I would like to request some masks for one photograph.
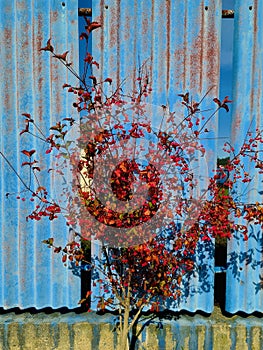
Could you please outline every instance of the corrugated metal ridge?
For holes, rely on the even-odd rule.
[[[238,150],[246,138],[248,130],[255,131],[256,127],[262,130],[263,100],[263,91],[262,87],[263,77],[263,62],[262,58],[263,50],[263,26],[261,16],[263,9],[263,2],[257,0],[251,1],[245,0],[241,2],[236,1],[235,14],[233,72],[233,87],[232,130],[232,135],[231,143]],[[235,238],[230,242],[228,249],[228,261],[226,303],[226,307],[227,311],[234,313],[238,311],[243,311],[247,313],[251,313],[256,311],[263,312],[262,266],[262,255],[263,251],[262,230],[260,226],[252,223],[248,225],[249,233],[249,239],[245,243],[238,233]],[[257,202],[262,203],[262,194],[261,190],[263,178],[262,175],[256,175],[251,163],[248,159],[245,164],[253,180],[249,185],[243,183],[236,186],[234,195],[239,195],[240,201],[247,204]],[[259,151],[262,151],[262,146],[259,146]]]

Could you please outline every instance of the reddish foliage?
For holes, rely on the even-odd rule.
[[[259,173],[263,173],[263,162],[259,157],[259,145],[263,143],[262,132],[257,129],[255,133],[249,132],[240,150],[236,150],[229,144],[225,144],[225,151],[230,157],[225,167],[219,168],[211,178],[205,193],[200,197],[194,198],[194,190],[199,185],[190,165],[189,159],[201,159],[206,153],[200,137],[209,132],[206,124],[220,108],[229,111],[228,104],[232,102],[227,95],[222,101],[214,97],[217,108],[206,120],[200,113],[202,101],[194,101],[188,92],[179,94],[186,113],[179,122],[175,124],[175,112],[170,112],[167,106],[162,106],[166,121],[166,129],[155,130],[154,122],[144,119],[146,101],[152,90],[148,75],[140,73],[136,81],[137,87],[127,96],[120,85],[109,94],[104,92],[112,88],[113,80],[109,77],[100,81],[93,72],[94,65],[100,67],[89,52],[84,59],[84,77],[77,76],[67,59],[68,51],[57,55],[49,39],[41,51],[48,51],[73,73],[80,82],[80,86],[62,85],[77,98],[73,105],[80,114],[80,119],[64,118],[49,128],[53,133],[46,136],[35,123],[30,114],[24,113],[25,127],[20,134],[31,134],[29,127],[30,122],[40,134],[40,138],[49,147],[44,150],[46,154],[54,154],[57,165],[47,170],[48,175],[59,174],[63,180],[69,163],[73,173],[72,189],[76,190],[74,194],[66,188],[62,188],[67,199],[66,208],[53,199],[34,171],[43,172],[42,167],[35,166],[41,160],[31,160],[36,149],[20,151],[27,157],[27,161],[23,161],[22,166],[28,166],[35,180],[36,189],[21,180],[31,197],[30,201],[36,202],[34,210],[26,218],[38,221],[45,217],[52,221],[62,214],[67,218],[67,225],[76,230],[79,225],[82,229],[81,235],[75,232],[75,237],[63,247],[55,246],[53,237],[42,242],[54,248],[54,252],[62,254],[62,262],[80,265],[91,271],[99,270],[98,274],[93,274],[93,285],[99,283],[105,295],[111,294],[109,298],[98,296],[98,308],[103,310],[108,307],[123,310],[128,305],[129,311],[136,310],[140,313],[144,306],[150,304],[152,311],[159,311],[163,301],[169,298],[180,298],[182,280],[186,274],[191,275],[195,268],[195,255],[198,243],[207,242],[216,237],[225,237],[230,238],[235,231],[240,231],[247,241],[247,223],[254,222],[263,226],[263,208],[261,204],[242,205],[234,198],[232,189],[241,183],[249,183],[251,179],[249,172],[245,170],[245,164],[248,160]],[[109,199],[104,202],[96,192],[104,192],[103,181],[99,182],[98,188],[93,187],[96,177],[94,168],[95,160],[109,153],[112,160],[118,160],[118,145],[132,142],[136,145],[149,136],[149,148],[144,152],[145,158],[154,159],[155,163],[139,164],[134,159],[139,146],[131,150],[132,157],[117,161],[109,179],[112,193],[119,202],[127,203],[133,199],[134,183],[145,184],[147,191],[146,200],[134,209],[122,212],[117,210],[117,204]],[[121,241],[120,228],[136,228],[133,233],[141,235],[140,227],[155,217],[164,202],[165,190],[168,200],[176,191],[181,194],[174,205],[165,207],[167,224],[165,230],[160,224],[147,240],[132,246]],[[102,240],[103,261],[89,262],[84,250],[85,239],[90,239],[92,235]],[[105,236],[105,226],[114,228],[121,243],[121,247],[110,246]],[[90,32],[102,26],[86,18],[86,32],[81,34],[81,39],[88,40]],[[80,135],[74,139],[68,138],[69,132],[77,124],[81,131]],[[167,188],[161,180],[170,170],[173,176],[168,178]],[[94,221],[89,219],[88,212],[92,215],[100,225],[94,230]],[[86,297],[79,302],[84,303],[91,298],[91,292],[87,292]],[[130,112],[138,116],[135,121],[130,119]],[[166,169],[164,159],[169,160],[169,165]],[[163,166],[164,170],[157,169],[156,164]],[[196,215],[192,208],[200,208]],[[178,221],[184,222],[182,226],[177,225]],[[156,150],[152,140],[154,135]],[[195,221],[190,221],[195,214]],[[188,196],[183,195],[184,190]]]

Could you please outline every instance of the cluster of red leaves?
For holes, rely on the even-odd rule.
[[[82,131],[82,135],[79,140],[80,149],[85,149],[84,159],[80,161],[78,155],[71,154],[71,163],[74,164],[73,168],[77,169],[77,177],[81,174],[85,179],[85,186],[79,186],[79,179],[76,181],[78,190],[83,201],[78,214],[71,211],[69,218],[70,224],[79,223],[83,229],[88,232],[83,233],[86,238],[90,237],[89,230],[92,231],[92,221],[85,220],[86,215],[83,215],[83,204],[88,212],[100,222],[109,226],[117,227],[133,227],[148,220],[154,216],[158,209],[162,196],[162,191],[160,185],[160,175],[156,169],[150,164],[146,166],[143,170],[139,168],[137,163],[133,161],[124,161],[118,164],[111,177],[111,185],[113,194],[120,200],[129,200],[132,196],[132,186],[135,172],[140,182],[145,182],[148,187],[148,198],[146,203],[138,209],[125,214],[114,211],[112,202],[111,209],[104,205],[94,194],[96,190],[92,191],[92,185],[87,185],[92,182],[94,175],[94,171],[93,166],[95,157],[100,155],[111,146],[118,146],[119,141],[146,137],[147,133],[154,132],[149,123],[132,123],[131,128],[125,130],[121,124],[117,123],[110,129],[103,130],[96,133],[91,140],[86,138],[86,133]],[[185,132],[183,145],[175,141],[175,137],[164,132],[155,132],[157,142],[156,149],[161,150],[168,154],[175,168],[189,188],[193,188],[194,184],[193,177],[190,171],[189,166],[185,158],[185,154],[191,154],[195,152],[204,152],[203,146],[196,141],[192,142],[192,134],[189,138]],[[162,165],[163,159],[163,153],[159,151],[159,155],[150,153],[148,154]],[[174,218],[173,213],[167,207],[167,217]],[[98,230],[95,235],[100,238],[100,233]],[[181,186],[177,186],[175,190],[180,190]],[[184,206],[188,206],[185,201]],[[110,107],[107,103],[107,109]],[[101,235],[103,237],[103,229]]]
[[[187,231],[177,232],[172,251],[166,248],[163,237],[155,237],[150,241],[141,245],[119,251],[117,259],[111,261],[111,268],[128,272],[124,274],[118,273],[118,277],[114,278],[111,272],[108,277],[113,288],[130,287],[134,293],[134,305],[159,296],[176,298],[180,295],[179,288],[183,274],[194,269],[193,257],[199,239],[208,240],[212,237],[231,237],[233,230],[241,230],[246,240],[246,226],[237,225],[234,220],[228,219],[231,213],[237,218],[241,215],[236,203],[229,193],[235,182],[241,179],[242,182],[250,181],[249,176],[245,171],[241,174],[243,167],[241,157],[249,156],[251,161],[256,162],[256,167],[261,169],[261,163],[258,158],[257,150],[257,143],[262,141],[261,136],[258,130],[257,136],[245,142],[238,155],[234,155],[225,168],[233,175],[222,187],[217,184],[217,173],[210,182],[210,200],[205,200],[197,221]],[[144,207],[130,214],[122,215],[107,208],[90,192],[86,192],[80,189],[79,193],[86,209],[101,222],[110,226],[119,227],[131,227],[138,224],[138,220],[142,222],[151,218],[157,212],[160,199],[160,180],[158,174],[148,166],[142,172],[134,161],[124,161],[118,165],[112,175],[111,181],[112,191],[119,200],[129,200],[132,196],[132,183],[134,179],[134,173],[138,173],[140,181],[144,181],[148,184],[150,201]],[[79,173],[85,169],[87,178],[93,179],[93,158],[115,143],[116,129],[120,138],[137,138],[144,137],[143,127],[148,133],[152,127],[148,124],[133,124],[128,132],[119,124],[115,124],[113,130],[104,130],[96,134],[92,141],[80,140],[79,142],[86,143],[84,161],[77,160]],[[182,154],[182,145],[174,140],[170,135],[163,132],[158,132],[159,147],[168,153],[176,166],[180,168],[182,174],[188,174],[183,180],[191,183],[188,165]],[[38,220],[46,216],[53,221],[61,211],[59,205],[47,201],[47,193],[45,188],[40,188],[34,195],[40,196],[42,206],[38,205],[28,218]],[[65,148],[66,125],[59,122],[50,128],[56,135],[52,134],[44,140],[51,145],[49,149],[58,149]],[[78,245],[69,244],[66,248],[57,247],[53,248],[56,253],[62,252],[62,262],[68,260],[77,264],[85,259],[83,252]],[[92,95],[87,92],[69,87],[78,97],[78,103],[74,106],[79,110],[84,109],[90,111],[87,103],[94,105],[97,101],[92,100]],[[263,210],[261,206],[245,207],[243,217],[249,222],[253,219],[262,224],[263,216]],[[193,126],[192,121],[198,111],[199,103],[190,104],[187,94],[182,96],[184,105],[191,111],[185,120],[188,128],[192,130]],[[189,154],[197,150],[204,153],[203,147],[198,143],[193,145],[193,141],[199,135],[193,132],[191,138],[184,137],[185,143],[183,147]],[[34,170],[36,161],[31,158],[36,150],[22,150],[23,154],[31,159],[27,162],[22,165],[28,165]],[[175,208],[178,215],[187,210],[187,202],[183,202],[180,208]],[[34,122],[29,114],[26,118],[26,128],[22,133],[29,132],[28,124]],[[222,102],[216,102],[220,108],[225,108],[224,105],[230,102],[227,98]],[[69,127],[74,124],[74,120],[68,118]],[[199,126],[200,120],[195,118],[195,126]],[[112,105],[116,103],[117,95],[111,101]],[[74,220],[70,222],[73,217],[69,217],[69,225],[74,224]],[[89,224],[87,219],[86,225],[88,230]],[[156,308],[158,304],[154,303]]]
[[[80,243],[74,240],[67,243],[65,247],[57,246],[54,243],[54,238],[49,238],[47,239],[42,241],[42,243],[47,244],[49,248],[53,248],[54,253],[62,253],[62,261],[65,265],[68,259],[69,262],[74,262],[75,266],[79,266],[80,262],[84,261],[85,257],[83,249],[81,247]]]
[[[132,291],[131,305],[136,308],[153,300],[152,309],[158,311],[160,299],[172,298],[177,299],[180,295],[180,285],[184,274],[193,270],[195,266],[193,257],[199,240],[205,241],[217,236],[230,238],[233,232],[237,230],[241,231],[247,240],[247,225],[239,225],[236,219],[242,218],[248,222],[254,222],[263,225],[263,206],[258,203],[240,206],[231,195],[231,190],[236,184],[250,182],[251,178],[244,165],[244,159],[249,159],[262,174],[263,163],[259,158],[258,144],[263,143],[261,131],[257,129],[255,137],[250,133],[238,153],[229,145],[225,145],[225,151],[231,155],[228,163],[224,169],[229,177],[222,185],[218,184],[218,173],[210,180],[209,199],[203,199],[202,208],[196,221],[186,229],[176,230],[173,220],[175,215],[180,218],[185,214],[189,216],[189,206],[187,200],[180,201],[177,207],[172,209],[170,214],[173,236],[168,245],[166,235],[161,234],[142,244],[121,249],[104,249],[105,264],[102,268],[105,279],[98,278],[106,293],[109,288],[118,296],[128,289]],[[74,118],[65,118],[50,128],[53,133],[47,137],[38,128],[30,114],[24,113],[25,127],[19,134],[31,134],[30,125],[36,127],[40,133],[40,138],[48,145],[47,154],[54,150],[59,152],[58,157],[69,158],[78,173],[85,177],[87,185],[94,175],[94,158],[102,153],[110,146],[116,146],[118,140],[139,139],[152,132],[152,125],[148,123],[133,123],[128,131],[122,125],[130,120],[121,109],[126,104],[120,86],[110,96],[104,94],[103,86],[112,86],[112,78],[107,78],[99,82],[91,69],[99,66],[90,53],[86,54],[84,61],[91,73],[87,75],[88,81],[78,76],[67,59],[69,51],[60,54],[56,53],[50,38],[45,46],[39,50],[50,52],[54,58],[60,61],[80,82],[80,86],[76,87],[66,84],[62,86],[77,97],[74,106],[78,112],[85,112],[86,125],[90,121],[99,125],[90,139],[83,138],[84,131],[78,141],[78,147],[85,150],[84,159],[79,160],[79,152],[69,153],[70,141],[66,141],[66,135],[75,122]],[[113,194],[121,201],[129,201],[132,197],[132,186],[136,173],[139,180],[146,183],[148,187],[148,201],[139,209],[127,214],[121,214],[107,207],[96,197],[92,191],[86,190],[78,184],[78,195],[73,199],[69,196],[69,209],[74,201],[81,210],[77,213],[70,209],[67,216],[69,226],[79,225],[87,231],[81,233],[88,238],[93,225],[84,213],[86,209],[102,224],[115,227],[132,227],[151,219],[158,210],[162,195],[159,173],[150,165],[141,170],[136,162],[126,160],[118,164],[111,177],[111,186]],[[188,93],[179,94],[188,113],[179,125],[173,125],[174,113],[170,113],[167,119],[176,131],[172,136],[167,132],[160,131],[156,134],[158,141],[158,148],[167,153],[189,188],[193,189],[195,185],[189,166],[183,153],[193,156],[196,152],[206,153],[198,137],[203,132],[208,132],[206,127],[213,114],[206,120],[200,116],[200,106],[203,99],[198,102],[192,101]],[[63,209],[55,202],[48,200],[48,192],[44,186],[40,186],[36,173],[41,171],[37,161],[32,158],[35,153],[33,149],[21,151],[30,160],[23,162],[22,166],[28,166],[37,180],[37,188],[34,192],[30,186],[26,186],[33,199],[38,198],[39,202],[27,219],[38,220],[46,216],[51,220],[56,219]],[[62,253],[62,262],[69,261],[77,265],[81,262],[93,269],[95,265],[87,261],[80,243],[71,240],[64,248],[55,246],[53,237],[42,242],[53,248],[55,253]],[[134,112],[143,116],[143,103],[152,90],[147,74],[143,77],[140,73],[137,81],[138,87],[132,92],[131,101],[134,105]],[[93,30],[99,28],[100,24],[86,19],[86,32],[79,37],[88,41],[89,35]],[[118,107],[125,118],[122,123],[118,121],[118,108],[116,113],[114,125],[110,124],[111,109]],[[228,113],[230,101],[227,96],[222,101],[214,97],[218,110],[224,108]],[[103,308],[108,305],[113,305],[112,298],[106,301],[100,298],[98,307]],[[111,126],[108,130],[100,129],[102,118],[105,125]],[[180,133],[183,144],[175,139]],[[96,238],[101,238],[98,231]],[[86,298],[90,298],[89,291]]]
[[[97,22],[91,22],[89,18],[85,17],[84,18],[86,22],[85,30],[87,31],[80,34],[80,40],[84,40],[82,39],[86,38],[84,39],[88,40],[89,36],[92,31],[101,27],[101,24]]]
[[[135,161],[123,160],[116,168],[113,172],[110,180],[111,184],[112,192],[119,200],[124,201],[132,199],[132,185],[135,179],[135,172],[138,176],[138,181],[146,183],[148,188],[148,199],[141,207],[133,211],[123,214],[108,208],[90,191],[87,192],[81,188],[79,189],[80,195],[84,202],[86,208],[92,216],[105,225],[117,227],[134,227],[150,219],[157,212],[162,194],[160,186],[160,180],[158,172],[151,164],[147,165],[144,169],[140,169],[138,164]],[[104,130],[95,136],[94,139],[87,144],[84,158],[89,161],[81,162],[81,172],[85,167],[86,181],[93,179],[93,167],[94,157],[98,155],[111,144],[116,144],[114,132],[108,130]],[[126,135],[123,129],[122,137],[126,139],[131,137],[135,138],[143,136],[142,130],[135,123]]]
[[[128,289],[132,291],[130,301],[131,308],[137,308],[144,304],[146,305],[150,303],[152,311],[158,311],[162,301],[168,298],[172,298],[175,300],[181,296],[180,287],[184,274],[193,270],[195,262],[192,251],[188,249],[188,242],[178,231],[172,233],[170,229],[169,238],[169,243],[167,240],[167,235],[161,235],[155,236],[149,241],[137,246],[120,249],[112,248],[104,249],[105,263],[101,271],[105,277],[99,277],[92,282],[95,286],[98,282],[106,294],[113,290],[115,295],[120,296],[124,290]],[[63,248],[54,244],[54,239],[50,238],[42,242],[54,248],[54,253],[62,253],[62,263],[68,261],[78,266],[81,261],[83,267],[87,267],[90,270],[96,269],[96,264],[88,261],[79,243],[74,240],[70,242]],[[108,306],[113,307],[113,298],[107,298],[99,297],[98,308],[103,309]],[[81,304],[88,301],[93,293],[89,292],[86,297],[81,300]],[[174,240],[170,239],[174,236]]]
[[[204,237],[224,237],[231,238],[233,232],[239,231],[243,234],[244,240],[248,240],[248,223],[260,224],[263,229],[263,215],[262,217],[263,206],[257,202],[248,204],[237,200],[232,196],[232,191],[235,186],[242,186],[241,183],[248,183],[252,181],[252,177],[246,169],[246,166],[251,168],[258,169],[258,173],[262,175],[262,162],[259,158],[260,151],[259,146],[263,141],[262,132],[257,128],[254,137],[249,131],[245,140],[238,153],[235,153],[235,149],[228,144],[225,145],[227,153],[232,154],[224,168],[221,168],[210,181],[210,200],[205,201],[203,208],[199,216],[199,219],[195,229]],[[218,179],[222,179],[222,175],[226,177],[222,185],[218,184]],[[229,103],[228,97],[224,101],[224,103]],[[250,173],[254,176],[254,170]],[[243,222],[238,219],[243,219]]]
[[[39,221],[40,219],[44,217],[48,217],[51,221],[59,217],[57,215],[61,213],[61,209],[59,205],[55,204],[46,204],[44,200],[44,203],[41,205],[36,205],[35,209],[31,212],[31,214],[26,217],[26,220],[30,219],[33,220]],[[43,203],[43,198],[42,201]]]
[[[180,294],[178,287],[180,286],[183,274],[187,271],[192,270],[194,264],[193,257],[189,251],[185,255],[182,250],[175,249],[176,244],[172,247],[168,246],[166,242],[167,238],[160,235],[153,238],[150,241],[135,247],[130,247],[123,251],[121,255],[120,260],[125,269],[127,265],[130,276],[124,276],[124,280],[120,282],[123,285],[130,283],[136,296],[135,301],[141,296],[145,299],[155,297],[165,298],[173,297],[175,300]]]

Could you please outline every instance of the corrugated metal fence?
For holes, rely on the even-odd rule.
[[[54,124],[64,116],[72,116],[71,102],[67,93],[63,94],[62,86],[68,78],[65,70],[46,53],[38,51],[44,46],[48,38],[52,37],[57,52],[70,50],[71,59],[76,64],[78,60],[78,6],[77,1],[63,2],[58,0],[42,1],[15,0],[11,1],[0,0],[0,65],[1,77],[0,86],[1,96],[0,113],[1,117],[0,140],[0,149],[19,172],[21,162],[28,160],[20,154],[21,149],[31,149],[44,146],[40,144],[29,144],[28,138],[23,135],[19,136],[19,130],[23,129],[24,119],[21,113],[30,113],[47,133],[49,127]],[[59,258],[54,256],[51,251],[40,242],[55,234],[60,245],[65,243],[68,237],[68,231],[63,221],[55,223],[44,222],[40,225],[24,221],[31,203],[16,200],[14,196],[5,197],[6,193],[18,193],[24,189],[22,185],[7,165],[1,160],[0,193],[1,199],[0,266],[0,306],[7,308],[19,307],[23,309],[31,307],[41,308],[49,306],[55,308],[66,306],[71,307],[76,307],[80,294],[80,278],[64,267]]]
[[[198,101],[214,85],[213,94],[218,95],[218,80],[220,65],[219,60],[220,52],[221,4],[217,1],[209,1],[209,6],[206,10],[203,2],[181,1],[154,1],[150,0],[133,2],[113,0],[109,2],[97,1],[93,3],[93,18],[102,24],[102,30],[93,34],[93,54],[100,65],[99,74],[103,77],[107,76],[111,77],[117,86],[125,79],[123,86],[124,93],[135,88],[132,84],[136,81],[139,68],[145,61],[149,71],[149,79],[152,83],[151,103],[155,106],[168,105],[172,110],[178,100],[178,93],[183,93],[187,91],[194,91],[194,100]],[[208,312],[213,311],[213,258],[202,257],[202,261],[203,267],[207,270],[201,272],[206,274],[206,287],[204,288],[202,278],[197,275],[192,280],[188,290],[190,297],[182,301],[179,307],[191,311],[202,310]],[[210,153],[210,168],[214,168],[216,160],[213,154],[216,148],[216,139],[204,140],[206,148],[214,151]],[[157,118],[156,111],[153,107],[153,118]],[[169,305],[171,309],[177,306]],[[217,136],[217,127],[214,132]]]
[[[247,132],[259,128],[262,130],[263,94],[262,86],[263,82],[263,62],[262,58],[263,50],[263,25],[261,17],[263,9],[263,2],[258,0],[252,1],[245,0],[241,2],[236,1],[235,16],[234,46],[233,69],[233,98],[234,102],[233,106],[232,115],[233,120],[231,136],[234,147],[240,147],[244,139],[248,139]],[[231,241],[228,247],[228,258],[233,268],[227,270],[227,293],[226,306],[228,311],[233,312],[241,310],[249,313],[255,311],[263,311],[263,298],[262,279],[263,275],[262,264],[263,243],[262,236],[262,231],[259,226],[253,225],[249,225],[249,232],[250,238],[246,243],[237,237]],[[240,187],[237,189],[240,196],[240,201],[244,203],[253,203],[257,202],[262,203],[262,175],[254,175],[253,180],[249,185]],[[249,161],[247,165],[251,176],[255,171],[249,168]]]
[[[152,104],[175,106],[177,94],[188,90],[195,93],[194,99],[199,100],[214,85],[210,97],[218,96],[220,63],[221,18],[222,8],[220,0],[180,1],[159,1],[97,0],[92,3],[93,19],[102,23],[102,29],[93,33],[92,53],[100,65],[99,75],[111,78],[119,85],[128,76],[126,88],[132,88],[128,81],[134,81],[138,73],[133,69],[146,60],[150,69],[149,73],[153,82]],[[17,135],[20,113],[29,112],[45,121],[47,127],[63,115],[72,114],[68,94],[61,95],[61,87],[67,77],[65,71],[54,63],[50,65],[50,59],[37,51],[51,35],[60,50],[70,49],[73,62],[77,62],[78,53],[77,34],[77,1],[64,2],[51,0],[42,4],[25,1],[1,1],[1,32],[0,63],[2,78],[0,87],[2,96],[1,113],[1,148],[18,168],[21,161],[19,153],[20,141]],[[22,308],[33,306],[39,308],[46,306],[57,307],[63,306],[74,307],[78,301],[80,290],[80,279],[62,266],[40,242],[52,233],[62,241],[67,238],[68,233],[62,222],[58,226],[48,225],[40,228],[21,220],[25,215],[25,207],[11,199],[5,198],[5,192],[17,192],[20,187],[19,182],[2,163],[0,184],[2,206],[0,244],[0,306],[7,308],[18,306]],[[242,5],[236,0],[235,13],[234,78],[233,95],[234,102],[233,117],[233,141],[236,145],[244,137],[250,117],[260,126],[262,93],[262,22],[258,19],[263,9],[260,1],[243,0]],[[236,238],[229,246],[229,258],[236,252],[245,253],[249,248],[258,253],[252,255],[256,263],[246,266],[241,266],[244,262],[236,258],[236,269],[227,271],[226,307],[229,312],[241,310],[246,312],[263,311],[263,292],[254,283],[259,280],[262,245],[262,232],[258,231],[250,248]],[[214,259],[208,256],[205,266],[210,285],[203,289],[201,272],[191,283],[191,287],[195,292],[179,307],[191,311],[202,310],[210,313],[213,309],[213,295]],[[214,126],[214,138],[203,141],[209,150],[209,165],[215,165],[217,128]],[[255,188],[260,187],[261,179],[256,179]],[[20,219],[16,213],[21,213]]]

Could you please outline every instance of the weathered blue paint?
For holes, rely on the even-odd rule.
[[[263,2],[259,0],[250,1],[246,0],[235,2],[234,43],[233,72],[233,88],[232,131],[231,135],[232,139],[232,143],[238,150],[244,140],[248,141],[247,132],[253,130],[257,127],[262,130],[263,98],[263,92],[262,88],[263,78],[263,25],[261,16],[263,9]],[[262,230],[259,226],[252,223],[248,227],[250,239],[245,243],[242,238],[238,236],[231,240],[228,249],[228,263],[226,299],[226,307],[227,311],[232,312],[243,311],[249,313],[256,311],[263,312],[262,265]],[[251,165],[248,159],[246,164],[253,179],[249,185],[242,183],[236,186],[234,195],[239,196],[240,202],[248,204],[257,202],[262,203],[262,185],[263,175],[255,175],[255,171]],[[259,149],[262,153],[263,147],[259,145]]]
[[[44,145],[35,140],[30,142],[25,134],[20,137],[19,132],[23,127],[23,120],[22,113],[30,113],[39,125],[47,132],[50,126],[55,124],[61,117],[71,116],[73,112],[71,107],[72,101],[66,92],[63,95],[62,86],[68,79],[66,70],[62,67],[46,52],[39,51],[51,36],[58,53],[70,50],[70,58],[74,63],[76,70],[78,59],[78,6],[77,1],[65,1],[51,0],[34,2],[27,0],[0,0],[0,69],[1,73],[0,90],[1,95],[0,114],[0,149],[8,158],[16,170],[20,171],[20,163],[26,160],[20,152],[21,149],[43,149]],[[63,219],[58,223],[44,222],[40,225],[24,220],[33,204],[16,200],[14,194],[7,199],[5,193],[18,193],[24,190],[22,184],[2,159],[0,159],[1,165],[0,187],[1,205],[0,226],[0,307],[9,308],[18,307],[22,309],[30,307],[40,308],[47,307],[76,307],[80,294],[80,278],[64,267],[60,260],[59,256],[54,256],[51,250],[42,244],[41,240],[55,235],[58,244],[66,244],[69,234]],[[56,178],[52,178],[47,184],[51,188],[60,188]],[[22,174],[26,178],[26,170]]]
[[[221,0],[173,1],[146,0],[142,1],[94,0],[92,4],[93,18],[102,24],[102,29],[94,32],[92,48],[94,58],[101,64],[98,72],[103,78],[111,77],[117,86],[125,79],[125,90],[131,91],[138,73],[134,67],[139,68],[143,62],[147,61],[150,77],[153,83],[152,103],[158,105],[169,105],[172,110],[178,108],[177,94],[189,90],[198,101],[212,85],[216,86],[209,97],[218,96],[219,57],[221,14]],[[0,0],[0,70],[1,74],[0,89],[2,100],[0,107],[0,148],[8,157],[15,169],[19,169],[23,159],[18,150],[41,147],[36,143],[29,143],[25,137],[19,137],[18,132],[22,127],[21,113],[28,112],[47,129],[63,116],[72,115],[71,100],[67,94],[61,95],[61,86],[68,78],[64,69],[51,60],[48,53],[40,53],[39,49],[51,36],[58,51],[70,50],[71,58],[75,65],[78,60],[78,34],[77,1],[67,1],[49,0],[32,4],[30,0]],[[80,292],[80,278],[62,266],[59,257],[52,254],[40,241],[54,235],[58,243],[63,245],[69,236],[64,222],[36,224],[24,220],[29,210],[29,204],[6,197],[6,193],[18,193],[24,188],[1,158],[0,193],[1,198],[0,233],[0,307],[9,308],[76,307]],[[263,3],[259,0],[236,0],[235,19],[233,104],[232,113],[233,117],[232,144],[239,147],[250,125],[261,126],[263,69],[262,64],[263,36],[261,16],[263,12]],[[248,227],[252,238],[246,244],[238,236],[228,244],[228,260],[226,300],[226,310],[232,312],[243,311],[249,313],[263,310],[263,294],[260,282],[262,258],[262,230],[254,225]],[[211,312],[213,308],[213,248],[201,244],[198,256],[202,268],[191,281],[188,298],[179,305],[179,309],[193,311],[200,310]],[[246,203],[262,202],[261,178],[255,178],[248,194],[240,200]],[[204,140],[204,145],[211,150],[209,164],[214,166],[216,145],[214,140]],[[55,177],[48,185],[59,187]],[[202,283],[203,276],[209,283],[204,287]],[[167,304],[170,308],[178,310],[178,306]],[[243,194],[244,186],[236,189]],[[213,135],[218,135],[216,126]]]
[[[157,0],[135,1],[101,0],[92,2],[92,8],[93,20],[97,21],[102,24],[102,28],[94,32],[92,42],[92,54],[101,67],[95,74],[100,74],[102,80],[108,77],[113,78],[113,89],[121,84],[124,92],[129,93],[135,86],[139,68],[145,63],[153,89],[150,102],[156,106],[165,105],[181,114],[180,101],[177,94],[188,91],[193,95],[194,100],[200,100],[210,88],[215,86],[206,99],[211,106],[212,97],[217,96],[218,90],[221,16],[222,9],[220,0],[200,1],[161,1]],[[213,308],[213,268],[214,264],[213,253],[210,248],[204,252],[205,245],[201,243],[197,258],[200,268],[199,272],[192,278],[189,286],[182,291],[186,292],[187,298],[182,300],[179,306],[169,302],[168,307],[175,310],[184,309],[191,311],[202,310],[206,312],[211,312]],[[214,120],[207,127],[212,130],[211,136],[212,140],[203,140],[205,147],[209,149],[208,160],[210,169],[215,167],[216,140],[212,138],[217,136],[217,124]],[[207,284],[202,283],[206,279]]]

